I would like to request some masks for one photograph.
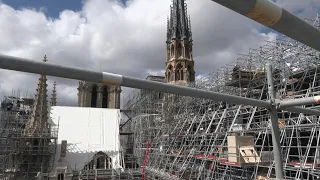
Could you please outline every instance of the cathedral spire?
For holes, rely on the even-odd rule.
[[[56,98],[57,100],[56,95],[56,84],[57,86],[56,82],[54,82],[53,87],[51,101],[51,106],[56,106]]]
[[[48,118],[48,114],[47,95],[47,82],[46,75],[42,74],[39,79],[38,86],[34,100],[32,112],[26,126],[27,133],[30,135],[37,131],[39,132],[47,129]],[[44,56],[43,62],[47,62],[47,56]]]
[[[187,84],[195,81],[194,63],[192,55],[192,37],[190,17],[187,13],[187,6],[184,0],[174,0],[170,8],[170,17],[167,21],[167,40],[166,42],[167,46],[166,71],[165,75],[167,83],[182,84]]]
[[[167,39],[168,43],[172,40],[187,40],[192,41],[192,37],[190,23],[190,19],[188,18],[187,11],[187,5],[185,4],[185,0],[173,0],[173,4],[170,7],[170,20],[168,20]]]

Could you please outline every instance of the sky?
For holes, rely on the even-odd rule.
[[[144,78],[148,75],[163,75],[165,66],[166,20],[169,14],[169,8],[171,0],[50,0],[0,0],[0,53],[13,56],[27,58],[39,61],[46,55],[51,63],[114,73],[133,77]],[[209,73],[230,62],[234,61],[239,53],[246,54],[250,48],[256,48],[266,40],[273,40],[277,36],[274,32],[209,0],[186,0],[191,19],[194,44],[193,53],[195,64],[195,70],[198,75]],[[22,95],[27,94],[33,96],[37,87],[39,75],[5,70],[0,70],[0,97],[11,95],[14,90]],[[53,77],[48,77],[48,93],[50,97],[53,82],[57,81],[58,105],[77,106],[77,89],[78,81]],[[273,0],[278,4],[293,13],[303,18],[313,18],[320,9],[320,0]],[[131,89],[123,88],[122,99],[127,96]]]

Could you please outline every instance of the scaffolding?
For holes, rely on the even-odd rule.
[[[47,178],[43,176],[52,170],[55,156],[58,133],[58,125],[53,124],[49,114],[50,112],[47,100],[47,92],[46,75],[42,74],[39,79],[37,90],[34,98],[21,98],[19,90],[16,94],[13,90],[13,95],[4,99],[1,103],[0,118],[0,179],[40,179]],[[55,104],[55,87],[54,90],[54,94],[52,99]],[[47,62],[47,58],[45,55],[43,61]]]
[[[148,156],[144,169],[146,178],[173,179],[264,179],[275,178],[275,169],[271,131],[270,117],[267,109],[258,107],[211,101],[206,99],[194,98],[143,90],[137,90],[126,98],[125,109],[131,110],[133,114],[130,126],[134,134],[134,154],[137,159],[138,164],[142,165],[148,150]],[[215,72],[198,78],[195,83],[189,85],[191,87],[262,100],[269,100],[267,81],[265,73],[265,65],[270,62],[273,66],[273,76],[277,99],[285,100],[311,97],[320,95],[320,53],[315,50],[287,37],[281,35],[274,41],[267,41],[257,49],[250,49],[249,54],[240,54],[236,61],[226,65]],[[285,179],[318,179],[320,175],[320,155],[319,146],[320,138],[319,117],[278,110],[281,148]],[[320,29],[319,15],[313,19],[306,20]],[[318,105],[308,105],[303,107],[318,109]],[[150,140],[150,148],[148,148],[148,140]]]
[[[20,98],[18,93],[8,97],[5,97],[1,104],[0,117],[0,178],[4,178],[13,179],[18,177],[22,177],[26,178],[30,177],[34,178],[44,167],[42,160],[47,158],[48,162],[47,168],[52,168],[57,136],[58,128],[57,126],[52,126],[46,136],[41,133],[42,139],[45,139],[49,141],[46,145],[40,144],[32,146],[26,142],[38,139],[36,136],[40,136],[40,134],[34,134],[34,136],[25,136],[24,131],[32,109],[33,102],[33,98]],[[35,158],[28,159],[30,156]]]
[[[132,132],[131,131],[131,124],[132,118],[131,120],[132,115],[131,111],[127,111],[126,110],[122,111],[122,117],[120,126],[120,139],[122,156],[123,164],[124,171],[120,172],[119,178],[122,179],[141,179],[141,167],[137,162],[137,157],[133,154],[134,144],[134,136]],[[125,135],[121,135],[122,133]]]

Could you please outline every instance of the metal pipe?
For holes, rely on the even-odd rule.
[[[150,90],[161,92],[170,93],[186,96],[194,97],[199,98],[205,98],[210,99],[216,101],[223,101],[231,103],[256,106],[268,108],[270,107],[270,103],[264,101],[248,98],[208,91],[187,87],[158,82],[135,78],[104,72],[98,72],[82,69],[70,67],[61,66],[48,63],[27,60],[27,59],[12,57],[10,56],[0,55],[0,68],[18,71],[40,74],[44,74],[58,77],[74,79],[109,84],[117,85],[134,88]]]
[[[210,99],[216,101],[222,101],[237,104],[249,105],[253,106],[257,106],[267,108],[271,107],[269,102],[254,99],[231,95],[204,90],[192,88],[183,86],[164,83],[152,81],[145,80],[131,77],[122,76],[122,81],[121,85],[134,88],[151,90],[161,92],[176,94],[184,96],[187,96],[199,98],[203,98]]]
[[[27,59],[3,55],[0,54],[0,68],[3,69],[25,72],[39,74],[44,74],[59,77],[87,81],[96,82],[100,83],[102,80],[102,73],[88,70],[58,65],[53,64],[46,62],[47,63],[35,61]]]
[[[290,100],[280,101],[279,106],[279,108],[295,106],[308,105],[316,104],[320,104],[320,96],[316,96],[312,97],[302,98]]]
[[[298,17],[284,9],[279,6],[271,1],[267,0],[211,0],[223,6],[240,14],[261,24],[279,32],[308,46],[320,51],[320,41],[314,40],[320,38],[320,30]]]
[[[278,122],[278,116],[276,107],[275,102],[275,95],[273,79],[272,74],[272,66],[269,64],[267,64],[267,73],[268,91],[269,97],[271,101],[274,105],[269,109],[269,112],[271,120],[271,130],[272,134],[273,150],[274,155],[275,167],[276,178],[278,179],[282,179],[284,178],[283,169],[282,158],[281,153],[280,134]]]
[[[45,74],[51,76],[87,81],[101,83],[117,85],[134,88],[140,89],[144,89],[175,94],[199,98],[205,98],[210,99],[216,101],[222,101],[231,103],[255,106],[267,108],[271,108],[271,104],[269,102],[253,99],[219,93],[192,88],[181,86],[163,83],[141,79],[124,76],[105,72],[99,72],[83,69],[52,64],[29,60],[24,58],[20,58],[9,56],[4,55],[0,55],[0,68],[5,69],[24,72],[39,74]],[[320,111],[310,109],[306,109],[297,107],[287,107],[286,110],[299,113],[304,113],[312,115],[320,115]]]
[[[306,114],[320,116],[320,111],[318,110],[305,108],[295,107],[283,107],[279,109],[284,110],[290,112],[294,112]]]

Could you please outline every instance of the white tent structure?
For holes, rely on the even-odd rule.
[[[71,107],[55,106],[51,108],[51,117],[54,124],[59,124],[58,141],[67,140],[69,144],[77,145],[72,151],[69,150],[67,154],[67,160],[68,162],[74,170],[79,170],[83,168],[86,163],[90,161],[94,154],[101,151],[108,155],[112,161],[112,167],[115,169],[122,169],[120,162],[120,141],[119,126],[121,114],[119,109],[86,108],[82,107]],[[58,159],[60,155],[59,149],[56,155],[56,159]]]

